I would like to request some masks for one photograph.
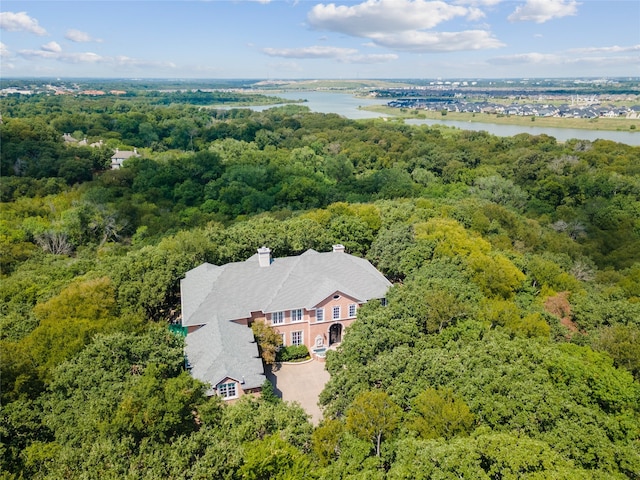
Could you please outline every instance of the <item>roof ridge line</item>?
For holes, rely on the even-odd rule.
[[[283,258],[293,258],[295,259],[288,268],[286,272],[286,275],[282,275],[279,284],[275,289],[274,287],[273,293],[269,299],[268,303],[267,303],[266,307],[269,307],[273,302],[275,298],[277,298],[285,283],[288,279],[297,264],[301,262],[302,254],[297,256],[293,256],[285,257]],[[266,313],[265,310],[262,310],[263,313]],[[263,267],[265,268],[271,268],[270,267]]]

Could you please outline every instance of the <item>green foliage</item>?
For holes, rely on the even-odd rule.
[[[367,258],[388,278],[392,279],[400,279],[404,278],[404,273],[398,259],[403,257],[410,248],[416,245],[414,238],[413,231],[410,226],[402,224],[396,224],[385,230],[378,233],[367,254]]]
[[[183,435],[192,432],[196,427],[194,412],[197,403],[201,401],[206,387],[191,377],[187,372],[183,372],[177,377],[167,378],[167,369],[151,363],[129,388],[118,406],[114,417],[108,429],[118,436],[131,435],[138,443],[144,438],[159,442],[165,442],[178,435]]]
[[[260,350],[260,354],[262,358],[267,365],[271,365],[276,362],[278,355],[278,350],[282,343],[282,336],[277,333],[274,329],[269,326],[263,321],[256,321],[250,326],[258,344]]]
[[[280,438],[278,434],[274,434],[263,439],[246,444],[244,451],[244,462],[238,472],[241,478],[252,480],[266,480],[274,478],[288,479],[292,480],[302,478],[313,478],[310,462],[300,451]]]
[[[393,435],[399,424],[401,414],[401,410],[384,391],[366,391],[358,395],[353,401],[346,414],[346,429],[361,439],[371,441],[376,452],[376,456],[380,456],[382,439],[387,440]]]
[[[277,351],[276,357],[276,361],[280,362],[284,362],[300,360],[309,358],[309,353],[308,348],[304,345],[294,345],[290,346],[282,347]]]
[[[600,330],[593,344],[595,349],[607,352],[614,360],[615,365],[619,367],[624,368],[631,372],[636,380],[640,382],[640,328],[634,325],[615,325]]]
[[[317,459],[321,466],[325,466],[338,459],[341,453],[341,438],[344,432],[344,424],[340,420],[326,419],[314,430],[312,436],[312,452]]]
[[[451,442],[433,440],[424,441],[408,438],[402,441],[398,447],[399,457],[389,472],[388,478],[399,479],[458,478],[469,479],[490,479],[495,478],[514,479],[536,479],[543,478],[566,479],[587,479],[624,478],[624,475],[617,475],[605,470],[588,470],[578,467],[555,452],[549,444],[520,435],[513,435],[483,431],[479,431],[477,435],[470,438],[459,438]]]
[[[276,395],[273,384],[267,379],[262,383],[261,394],[261,398],[264,402],[271,403],[276,403],[280,401],[279,397]]]
[[[443,437],[447,439],[459,435],[469,433],[474,422],[473,415],[464,401],[456,397],[451,389],[436,389],[430,388],[417,396],[413,401],[409,428],[417,432],[422,439],[429,439]]]
[[[113,287],[109,279],[104,277],[93,280],[73,283],[51,299],[35,306],[34,313],[39,320],[38,326],[18,342],[7,344],[3,362],[2,389],[5,398],[15,398],[25,391],[37,391],[41,382],[50,380],[53,368],[77,353],[90,342],[95,334],[118,331],[133,330],[139,325],[138,320],[132,317],[120,318],[116,315],[116,306]]]

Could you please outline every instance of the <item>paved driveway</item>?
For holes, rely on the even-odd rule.
[[[277,368],[267,369],[267,378],[272,382],[276,394],[285,401],[294,402],[298,402],[302,407],[312,418],[312,423],[317,425],[322,418],[322,413],[318,405],[318,397],[324,386],[330,377],[328,372],[324,369],[325,363],[314,360],[308,362],[299,364],[284,364]]]

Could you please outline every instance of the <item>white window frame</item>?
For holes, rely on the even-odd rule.
[[[294,346],[303,345],[304,343],[304,332],[302,331],[292,331],[291,334],[291,345]]]
[[[323,322],[324,320],[324,310],[323,308],[319,308],[315,310],[316,320],[316,322]]]
[[[229,382],[223,383],[218,385],[217,390],[219,395],[224,399],[232,399],[238,397],[238,388],[236,382]]]
[[[273,312],[270,314],[271,322],[272,325],[279,325],[284,324],[284,317],[285,319],[284,311],[281,311],[277,312]]]
[[[332,307],[332,319],[335,320],[339,320],[341,317],[341,307],[339,306],[336,306]]]
[[[303,319],[303,309],[296,309],[290,311],[291,318],[291,322],[301,322]]]
[[[280,336],[282,341],[281,346],[286,346],[286,337],[285,333],[279,333]]]
[[[351,303],[353,304],[349,304],[348,309],[349,318],[353,318],[356,317],[357,308],[357,304],[355,303]]]

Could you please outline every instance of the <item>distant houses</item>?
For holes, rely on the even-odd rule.
[[[114,153],[111,157],[111,161],[110,165],[112,170],[120,169],[125,161],[133,157],[140,157],[140,155],[135,147],[133,151],[127,150],[120,150],[116,148]],[[105,145],[103,139],[89,144],[85,136],[82,140],[78,140],[69,133],[63,133],[63,142],[68,145],[79,146],[89,146],[93,148],[101,148]]]
[[[435,101],[431,99],[415,98],[404,98],[387,102],[388,106],[398,108],[406,108],[422,110],[470,113],[482,113],[517,116],[557,117],[564,118],[638,118],[639,106],[625,107],[618,107],[610,105],[591,104],[587,105],[574,105],[568,104],[554,105],[550,104],[514,103],[508,105],[486,101],[480,102],[468,102],[462,99],[453,98]]]

